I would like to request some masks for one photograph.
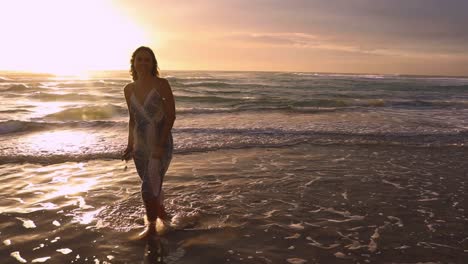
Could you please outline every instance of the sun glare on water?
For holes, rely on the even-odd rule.
[[[17,70],[50,73],[58,75],[86,77],[88,71],[101,70],[126,69],[131,52],[138,46],[147,44],[147,39],[143,30],[122,13],[112,2],[104,0],[97,1],[87,0],[73,1],[51,0],[31,1],[20,0],[16,1],[6,1],[2,5],[2,14],[0,18],[0,25],[9,25],[2,28],[2,35],[9,37],[2,42],[0,69]]]
[[[56,154],[82,154],[83,150],[91,145],[96,142],[96,138],[93,134],[82,131],[61,130],[59,131],[55,131],[36,133],[31,135],[25,139],[25,142],[28,142],[29,148],[37,150],[43,153]]]

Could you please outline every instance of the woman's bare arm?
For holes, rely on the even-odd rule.
[[[164,107],[165,117],[161,135],[160,135],[159,139],[156,144],[156,148],[161,148],[167,141],[175,120],[176,118],[175,106],[175,102],[171,88],[169,82],[164,78],[161,83],[162,84],[160,89],[161,95],[163,98],[164,104],[163,102]]]
[[[132,92],[132,84],[127,84],[124,89],[124,93],[126,101],[129,114],[129,126],[128,139],[127,150],[130,150],[130,152],[133,148],[133,132],[135,124],[135,122],[133,116],[130,112],[130,100]]]

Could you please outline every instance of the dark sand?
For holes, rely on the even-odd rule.
[[[141,263],[145,259],[162,260],[166,263],[464,263],[468,258],[468,220],[467,211],[468,149],[464,147],[426,147],[366,145],[304,145],[279,148],[256,148],[176,155],[165,182],[166,203],[177,229],[161,237],[148,241],[130,241],[129,237],[141,230],[143,211],[139,194],[139,181],[132,162],[124,172],[122,162],[113,160],[99,160],[80,163],[66,163],[49,165],[19,164],[5,164],[0,166],[0,257],[1,263],[20,263],[19,255],[30,264],[34,260],[50,263]]]

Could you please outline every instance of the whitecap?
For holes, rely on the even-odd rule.
[[[293,229],[299,230],[303,230],[304,228],[304,226],[300,223],[296,223],[298,224],[290,224],[289,227]]]
[[[391,185],[398,189],[403,189],[400,184],[394,183],[386,180],[382,180],[383,183],[386,183]]]
[[[410,246],[404,245],[402,246],[394,248],[397,249],[405,249],[410,248]]]
[[[67,254],[71,253],[72,251],[71,249],[67,248],[63,248],[61,249],[57,249],[56,251],[66,255]]]
[[[275,209],[270,211],[269,211],[263,214],[268,218],[271,217],[274,213],[280,211]]]
[[[341,194],[345,200],[349,200],[348,199],[347,191],[346,191],[342,193]]]
[[[319,242],[315,240],[310,237],[306,237],[307,241],[308,240],[313,242],[308,244],[322,249],[330,249],[338,247],[341,244],[332,244],[328,246],[326,246]]]
[[[418,201],[422,202],[431,201],[440,200],[437,198],[425,198],[417,200]]]
[[[318,177],[306,183],[305,186],[308,187],[309,186],[316,181],[317,181],[321,179],[321,177]]]
[[[45,245],[41,243],[38,247],[33,248],[33,251],[37,250],[44,247]]]
[[[14,251],[16,252],[13,252],[9,255],[11,256],[17,260],[22,263],[27,263],[27,260],[26,260],[20,256],[20,252],[18,251]]]
[[[288,258],[287,261],[288,263],[295,264],[302,264],[307,262],[307,260],[299,258]]]
[[[52,257],[43,257],[41,258],[37,258],[33,260],[32,259],[32,263],[39,263],[37,262],[41,263],[46,261]]]
[[[20,198],[8,198],[6,199],[18,201],[19,203],[24,204],[24,201]]]
[[[36,228],[36,227],[35,223],[31,220],[18,217],[16,217],[17,219],[22,221],[23,222],[23,226],[26,228],[30,229],[31,228]]]
[[[284,239],[296,239],[300,237],[301,235],[298,233],[297,233],[293,234],[293,235],[288,237],[284,237]]]
[[[352,244],[347,245],[344,247],[350,250],[356,250],[362,248],[367,247],[367,245],[363,245],[358,242],[360,241],[353,240]]]
[[[45,203],[39,203],[40,207],[41,205],[43,209],[53,209],[57,208],[57,205],[53,203],[49,202]]]

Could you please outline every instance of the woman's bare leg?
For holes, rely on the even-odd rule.
[[[146,211],[145,228],[142,232],[138,234],[138,238],[140,239],[144,239],[156,234],[156,220],[158,216],[158,200],[154,198],[152,199],[147,199],[144,203]]]
[[[162,190],[161,191],[161,192],[157,200],[158,200],[157,207],[157,217],[161,219],[163,221],[167,220],[167,214],[165,210],[164,203],[164,194]]]

